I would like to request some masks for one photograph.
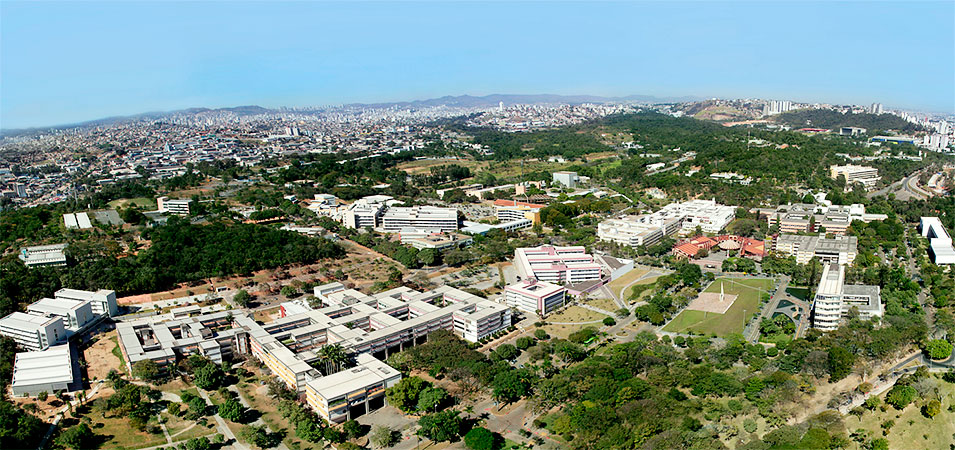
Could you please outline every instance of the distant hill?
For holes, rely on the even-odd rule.
[[[922,127],[907,121],[895,115],[889,114],[878,115],[865,113],[860,114],[844,113],[826,109],[806,109],[786,112],[775,116],[774,120],[778,123],[800,128],[805,127],[832,129],[843,127],[861,127],[869,131],[884,130],[896,130],[904,132],[922,131]]]
[[[359,103],[344,105],[348,107],[386,108],[390,107],[413,108],[423,108],[439,106],[447,106],[467,108],[498,106],[501,102],[509,106],[517,104],[570,104],[622,102],[670,103],[696,101],[695,97],[658,97],[642,95],[634,95],[622,97],[607,97],[584,95],[555,95],[547,94],[525,95],[493,94],[485,96],[462,95],[458,96],[447,96],[431,99],[400,102],[365,104]],[[207,113],[229,112],[242,116],[270,113],[280,111],[253,105],[212,109],[199,107],[163,112],[150,112],[126,116],[116,116],[70,124],[22,129],[0,129],[0,137],[6,137],[33,134],[71,128],[94,126],[102,126],[138,120],[155,120],[175,115],[185,114],[199,115]]]

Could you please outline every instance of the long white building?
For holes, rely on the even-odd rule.
[[[61,318],[27,314],[20,312],[14,312],[0,319],[0,334],[13,339],[20,346],[28,350],[37,351],[44,350],[66,338],[67,333]]]
[[[849,315],[852,308],[856,308],[860,318],[867,320],[877,316],[881,317],[884,312],[880,297],[880,286],[856,285],[845,285],[845,266],[838,264],[825,264],[813,302],[812,308],[813,328],[829,331],[837,329],[843,318]]]
[[[397,233],[406,228],[429,230],[436,232],[456,231],[459,227],[458,210],[453,208],[444,208],[428,206],[418,206],[414,207],[391,207],[386,210],[382,218],[382,226],[385,232]]]
[[[672,203],[653,213],[606,220],[598,224],[597,235],[600,240],[633,247],[642,246],[649,246],[657,243],[667,236],[678,233],[689,234],[694,233],[698,226],[703,233],[718,233],[735,218],[736,207],[721,205],[712,200],[694,200],[680,203]]]
[[[772,242],[772,250],[783,257],[794,256],[798,264],[806,264],[814,257],[818,258],[822,263],[831,263],[844,265],[852,264],[857,254],[857,248],[858,238],[854,236],[837,236],[833,238],[827,238],[823,235],[818,236],[792,235],[784,234],[776,237]]]
[[[543,317],[565,304],[566,300],[566,289],[562,286],[530,279],[505,287],[505,301],[508,306],[515,307],[526,312],[537,314]]]
[[[582,246],[563,247],[547,246],[542,246],[535,248],[519,248],[515,250],[515,258],[514,263],[520,276],[525,280],[532,278],[537,280],[555,284],[573,284],[602,279],[602,269],[600,264],[596,262],[593,256],[586,253],[586,249]]]
[[[922,236],[929,240],[929,255],[935,264],[940,265],[951,264],[955,264],[955,249],[953,245],[952,239],[949,234],[945,229],[938,217],[921,217],[919,228]]]
[[[158,211],[162,213],[167,213],[176,215],[187,216],[190,212],[190,205],[192,201],[191,199],[170,199],[164,196],[156,199],[157,203]]]
[[[873,189],[876,185],[880,178],[877,168],[850,164],[848,165],[836,165],[830,166],[830,177],[834,179],[841,175],[845,178],[847,185],[850,186],[854,183],[859,182],[867,189]]]
[[[64,266],[68,263],[65,251],[68,245],[64,243],[58,244],[28,247],[22,248],[18,256],[26,266],[31,268],[45,266]]]

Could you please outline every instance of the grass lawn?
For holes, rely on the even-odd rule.
[[[134,430],[130,428],[127,417],[115,417],[105,418],[99,414],[90,414],[91,424],[94,433],[101,436],[108,436],[110,439],[98,448],[103,449],[134,449],[158,445],[166,443],[165,437],[161,432],[157,434],[151,434]],[[150,422],[152,425],[156,425],[155,416]]]
[[[114,200],[108,203],[110,208],[115,209],[122,207],[126,207],[130,205],[134,205],[148,211],[155,210],[157,209],[157,205],[154,199],[143,197],[137,197],[139,198],[123,199]]]
[[[947,410],[955,399],[955,388],[952,384],[940,381],[941,394],[943,398],[941,412],[932,419],[927,418],[921,414],[921,404],[919,400],[900,411],[889,406],[884,413],[878,409],[867,411],[860,417],[849,415],[845,417],[846,428],[851,432],[860,428],[867,430],[873,438],[884,437],[889,441],[889,448],[894,449],[914,448],[935,449],[947,448],[952,443],[955,432],[955,412]],[[896,423],[889,431],[888,436],[882,436],[881,424],[887,420],[892,420]],[[858,449],[857,443],[853,442],[849,449]]]
[[[286,436],[282,441],[291,448],[310,448],[312,444],[295,436],[294,429],[284,417],[277,411],[277,401],[267,396],[267,394],[260,394],[258,390],[261,386],[256,383],[250,383],[240,382],[237,386],[241,396],[250,404],[252,408],[259,412],[263,421],[274,431],[281,430],[287,430]],[[263,393],[268,392],[263,388]]]
[[[720,292],[720,280],[724,280],[724,293],[738,295],[737,299],[725,314],[709,313],[693,310],[684,310],[664,327],[663,331],[678,332],[692,332],[709,335],[724,336],[734,333],[742,333],[746,320],[758,312],[760,288],[767,290],[773,287],[773,281],[769,279],[729,279],[719,278],[703,292]]]
[[[785,292],[800,300],[807,301],[809,296],[809,292],[810,292],[809,288],[787,287]]]
[[[612,292],[617,295],[623,287],[629,284],[648,273],[648,270],[640,268],[635,268],[617,279],[610,282],[609,287]]]
[[[589,305],[594,307],[603,309],[610,312],[614,312],[619,308],[613,300],[604,298],[599,298],[597,299],[588,299],[585,303]]]
[[[563,322],[564,323],[578,323],[599,321],[608,316],[579,306],[572,305],[559,312],[547,316],[545,320],[549,323]]]
[[[126,374],[127,372],[125,363],[125,359],[123,358],[122,351],[119,346],[118,341],[118,336],[114,336],[110,339],[116,344],[112,350],[112,354],[116,356],[120,360],[119,369],[120,373]]]

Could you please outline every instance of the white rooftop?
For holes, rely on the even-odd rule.
[[[12,385],[16,386],[25,385],[32,385],[44,383],[69,383],[74,382],[69,345],[51,346],[46,351],[32,352],[22,352],[16,354],[14,368]]]

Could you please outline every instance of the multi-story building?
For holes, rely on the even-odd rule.
[[[822,263],[827,263],[847,265],[853,262],[857,254],[857,247],[858,239],[854,236],[838,236],[834,238],[828,238],[821,236],[789,235],[780,235],[773,239],[772,248],[774,252],[783,256],[795,256],[797,264],[806,264],[814,257],[818,258]]]
[[[422,234],[412,233],[405,233],[403,230],[400,234],[401,243],[409,245],[419,250],[426,249],[442,250],[452,248],[457,248],[473,244],[473,239],[469,236],[456,233],[426,233]]]
[[[18,256],[26,266],[31,268],[45,266],[64,266],[68,263],[65,251],[67,244],[56,244],[21,248]]]
[[[877,316],[881,317],[883,313],[883,307],[880,300],[880,290],[878,286],[856,285],[845,285],[845,267],[840,264],[825,264],[812,306],[812,319],[813,327],[821,330],[828,331],[837,329],[842,319],[847,316],[855,309],[861,319],[867,320]]]
[[[662,217],[652,214],[637,216],[629,216],[625,218],[606,220],[598,224],[597,237],[603,241],[614,242],[618,244],[633,247],[653,245],[661,241],[664,237],[672,235],[682,230],[682,220],[677,217]]]
[[[633,247],[640,246],[648,246],[658,243],[665,237],[680,232],[687,234],[695,232],[697,228],[706,233],[718,233],[735,218],[736,207],[721,205],[711,200],[693,200],[686,202],[669,204],[657,212],[623,218],[605,220],[598,225],[597,235],[599,239]]]
[[[531,220],[533,224],[537,224],[541,222],[540,211],[546,206],[537,204],[521,202],[514,200],[509,200],[499,199],[494,202],[497,217],[500,222],[508,222],[526,219]]]
[[[66,345],[52,346],[44,351],[16,352],[11,387],[14,396],[34,396],[42,392],[52,393],[62,391],[68,392],[83,389],[78,370],[74,370],[72,359],[70,347]]]
[[[108,317],[116,316],[118,312],[118,308],[115,291],[111,290],[103,289],[94,292],[88,291],[64,288],[59,290],[54,293],[54,297],[58,299],[70,299],[80,301],[89,302],[93,315],[104,315]]]
[[[322,308],[314,308],[308,303],[295,301],[283,303],[282,310],[286,316],[262,326],[244,315],[235,317],[236,325],[248,331],[250,353],[260,360],[292,389],[303,394],[309,379],[319,376],[310,364],[319,360],[315,350],[325,345],[336,344],[353,353],[366,353],[383,360],[391,353],[425,342],[428,334],[439,329],[451,331],[468,341],[475,342],[511,325],[511,309],[505,306],[448,286],[443,286],[427,292],[419,292],[403,287],[372,295],[367,295],[351,289],[340,290],[324,295]]]
[[[866,213],[864,205],[859,204],[847,205],[832,205],[799,203],[795,204],[781,205],[776,208],[755,208],[750,211],[756,213],[760,219],[765,219],[770,227],[778,225],[780,233],[790,233],[823,232],[838,235],[844,235],[853,221],[858,220],[868,223],[872,221],[887,219],[887,215]]]
[[[602,279],[602,269],[592,256],[586,253],[586,249],[581,246],[564,247],[544,246],[535,248],[519,248],[515,250],[515,258],[514,263],[520,276],[525,280],[531,278],[541,281],[557,284],[573,284]]]
[[[331,375],[310,379],[306,384],[306,403],[328,422],[341,423],[382,407],[385,403],[385,390],[397,384],[401,378],[400,372],[368,354],[358,354],[356,366]]]
[[[857,182],[862,184],[867,190],[875,187],[880,178],[877,169],[870,167],[850,164],[848,165],[836,165],[830,166],[830,177],[834,179],[841,175],[845,178],[847,186],[851,186],[852,184]]]
[[[67,333],[61,317],[49,317],[18,312],[14,312],[0,319],[0,334],[11,338],[20,346],[28,350],[37,351],[44,350],[67,338]]]
[[[451,208],[443,208],[428,206],[417,206],[415,207],[392,207],[387,209],[382,218],[382,225],[385,232],[396,233],[405,228],[428,230],[435,232],[445,232],[458,230],[460,223],[457,209]]]
[[[552,179],[553,183],[558,184],[570,189],[576,188],[576,186],[579,181],[579,177],[576,172],[566,171],[560,171],[552,173]]]
[[[505,287],[505,301],[507,305],[528,312],[545,316],[566,303],[566,289],[562,286],[530,279]]]
[[[195,354],[202,355],[217,363],[233,360],[236,356],[248,354],[248,334],[245,329],[232,327],[233,312],[223,311],[194,317],[184,317],[166,321],[157,321],[149,318],[132,321],[118,322],[116,326],[120,347],[128,370],[132,372],[132,365],[143,360],[151,360],[161,367],[174,363],[180,358]]]
[[[955,249],[953,245],[952,239],[949,234],[945,229],[938,217],[921,217],[919,228],[922,236],[929,240],[929,246],[928,253],[934,263],[938,265],[955,264]]]
[[[79,330],[85,326],[95,318],[90,302],[63,298],[43,298],[27,306],[27,313],[32,315],[41,316],[52,318],[58,317],[62,319],[65,328],[72,330]]]
[[[189,215],[190,211],[190,205],[192,201],[191,199],[170,199],[164,196],[156,199],[157,203],[158,211],[162,213],[166,213],[183,216]]]

